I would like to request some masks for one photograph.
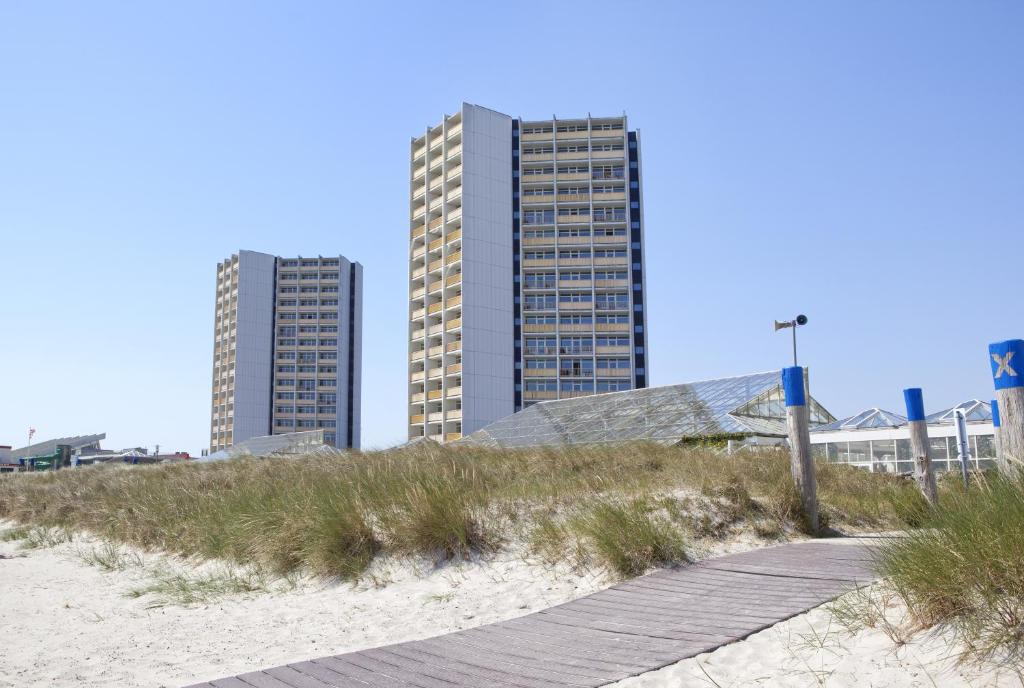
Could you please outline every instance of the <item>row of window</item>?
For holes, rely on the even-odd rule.
[[[574,164],[557,166],[558,174],[582,174],[591,173],[591,179],[597,180],[612,179],[625,179],[624,165],[596,165],[592,166],[585,164]],[[526,177],[534,176],[551,175],[555,173],[555,166],[524,167],[522,174]]]
[[[525,342],[526,353],[530,355],[576,355],[593,353],[595,340],[598,346],[629,346],[629,337],[599,337],[595,338],[588,336],[539,336],[537,337],[526,337]],[[644,354],[642,347],[635,347],[635,353]],[[516,346],[520,346],[517,341]]]
[[[553,260],[557,257],[559,259],[577,259],[602,258],[623,258],[628,257],[628,253],[627,249],[621,248],[599,248],[589,249],[585,248],[583,249],[567,249],[559,250],[557,253],[553,250],[534,250],[524,252],[523,256],[524,260]]]
[[[310,390],[319,387],[337,387],[337,379],[304,380],[303,379],[297,380],[290,378],[278,378],[276,382],[276,386],[281,387],[294,387],[298,382],[298,389]]]
[[[622,130],[623,126],[621,122],[614,123],[591,123],[588,128],[588,124],[580,124],[558,125],[557,132],[561,133],[595,131],[615,131]],[[523,127],[522,134],[534,134],[553,133],[552,125],[538,125],[530,127]]]
[[[337,259],[304,259],[300,261],[293,259],[285,259],[280,262],[280,267],[314,267],[318,266],[325,267],[338,267],[341,262]]]
[[[321,272],[319,273],[279,273],[278,278],[283,281],[308,280],[314,280],[318,279],[327,280],[339,280],[339,272]]]
[[[323,285],[319,287],[315,286],[304,286],[300,287],[294,286],[281,286],[279,290],[279,294],[293,294],[297,293],[304,294],[329,293],[338,293],[340,288],[336,285]]]
[[[589,187],[569,186],[557,188],[557,195],[580,195],[578,196],[609,194],[614,193],[625,193],[625,187],[621,185],[594,185],[592,189]],[[535,197],[539,196],[543,197],[556,195],[556,189],[553,187],[546,186],[525,189],[522,193],[522,197]]]
[[[524,238],[531,238],[578,237],[599,236],[626,236],[626,231],[624,227],[600,227],[591,229],[590,227],[570,227],[557,229],[552,228],[540,229],[528,229],[524,231]]]
[[[275,399],[281,401],[291,401],[295,400],[306,401],[315,401],[325,404],[335,404],[337,400],[336,393],[313,392],[303,391],[298,392],[280,391],[275,393]]]
[[[336,428],[336,420],[291,419],[275,419],[275,426],[283,428]]]
[[[600,380],[596,381],[588,380],[564,380],[560,382],[552,379],[543,379],[539,380],[526,380],[525,385],[526,392],[555,392],[560,390],[564,392],[603,392],[623,391],[631,389],[631,382],[627,380]]]
[[[318,369],[318,365],[277,365],[277,373],[317,373]],[[329,366],[320,365],[318,370],[322,374],[335,374],[337,370],[336,366],[327,365]]]
[[[584,143],[561,144],[557,146],[557,153],[589,152],[588,151],[600,152],[619,151],[624,150],[624,145],[620,142],[612,143],[595,143],[591,145]],[[522,152],[526,155],[549,154],[553,153],[555,149],[552,145],[533,145],[535,146],[524,147]]]
[[[291,307],[300,306],[305,307],[328,306],[338,306],[340,302],[336,299],[298,299],[279,299],[278,304],[279,307]]]
[[[297,326],[291,325],[289,326],[278,326],[277,330],[277,334],[281,336],[295,336],[297,331],[302,334],[315,334],[318,332],[322,334],[326,333],[331,334],[338,332],[338,325],[305,325]]]
[[[614,304],[619,307],[628,307],[629,301],[627,292],[594,293],[589,291],[563,292],[557,295],[552,294],[534,295],[528,295],[523,298],[528,310],[555,309],[556,303],[583,303]]]
[[[297,406],[275,406],[275,412],[281,414],[312,414],[316,413],[330,415],[337,415],[337,410],[336,406],[295,405]]]
[[[625,280],[628,276],[628,272],[624,270],[562,270],[557,275],[553,272],[541,273],[527,273],[524,280],[526,288],[553,288],[556,281],[580,281],[603,280]]]
[[[565,207],[557,209],[557,215],[554,209],[528,210],[524,212],[522,217],[524,225],[553,224],[556,218],[591,218],[596,222],[624,222],[627,218],[625,207],[597,207],[592,210],[588,207]]]
[[[277,319],[282,320],[338,320],[338,314],[335,310],[330,312],[301,312],[297,313],[293,312],[290,313],[286,312],[277,314]]]
[[[564,369],[580,369],[591,370],[595,368],[602,369],[627,369],[631,367],[629,358],[597,358],[595,367],[594,359],[561,359],[561,363],[556,358],[539,358],[535,359],[527,359],[525,368],[530,369],[554,369],[560,367]]]
[[[281,360],[316,361],[317,360],[337,360],[338,355],[337,351],[322,351],[318,352],[300,351],[279,351],[277,358]]]
[[[628,315],[594,315],[587,313],[575,314],[549,315],[527,315],[522,321],[527,325],[589,325],[597,323],[602,324],[618,324],[629,323]]]
[[[339,341],[335,338],[323,338],[319,339],[305,338],[296,339],[292,338],[278,338],[277,343],[278,347],[295,346],[317,346],[319,341],[319,346],[324,347],[337,347]]]

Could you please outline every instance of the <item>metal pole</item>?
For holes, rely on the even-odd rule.
[[[1018,474],[1024,467],[1024,373],[1024,340],[1014,339],[995,343],[989,345],[989,355],[994,385],[996,391],[1000,421],[1000,443],[1001,467],[1009,474]]]
[[[797,332],[797,324],[795,320],[792,323],[792,329],[793,351],[793,365],[796,366],[798,365],[797,360],[797,345],[796,341],[797,337],[796,330]]]
[[[799,365],[782,369],[782,383],[785,397],[787,424],[791,455],[791,472],[800,495],[806,526],[810,533],[817,533],[819,529],[819,521],[815,469],[810,449],[809,426],[809,409],[806,402],[804,371]]]
[[[1003,473],[1006,469],[1002,464],[1001,435],[1001,422],[998,403],[997,399],[992,399],[990,403],[993,427],[994,432],[993,437],[994,450],[997,468]]]
[[[914,466],[914,476],[925,498],[931,506],[936,506],[938,502],[937,485],[930,458],[927,425],[925,418],[922,389],[918,388],[909,388],[903,390],[906,405],[912,455]]]
[[[954,420],[956,435],[958,452],[958,456],[961,466],[962,477],[965,490],[969,488],[969,464],[971,456],[969,446],[969,438],[967,431],[966,416],[962,409],[954,409]]]

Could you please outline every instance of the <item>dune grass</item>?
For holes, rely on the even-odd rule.
[[[527,543],[530,553],[548,561],[597,564],[624,578],[654,567],[686,560],[688,539],[725,536],[743,527],[769,538],[798,530],[801,518],[785,452],[769,451],[723,455],[707,449],[633,444],[610,447],[518,450],[425,446],[347,455],[146,466],[96,466],[54,472],[0,476],[0,517],[39,527],[86,530],[108,540],[141,548],[255,565],[280,575],[300,570],[321,576],[358,579],[378,555],[427,556],[439,561],[487,554],[513,543]],[[819,494],[823,514],[833,526],[880,529],[902,526],[916,490],[908,481],[837,465],[819,465]]]
[[[918,627],[929,627],[939,623],[952,624],[964,642],[965,656],[982,659],[1005,655],[1019,661],[1024,657],[1024,476],[1011,477],[988,474],[975,480],[969,491],[959,486],[959,478],[947,481],[937,509],[916,517],[921,526],[885,547],[881,553],[878,569],[887,579],[887,583],[906,604]]]

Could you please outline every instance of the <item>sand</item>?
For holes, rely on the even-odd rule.
[[[735,688],[751,686],[779,688],[802,688],[812,686],[827,688],[1018,688],[1024,684],[1009,662],[993,662],[978,666],[958,665],[957,656],[961,647],[948,629],[936,629],[910,636],[906,644],[898,645],[881,629],[865,629],[854,633],[839,624],[826,605],[780,623],[740,641],[640,676],[610,684],[609,688],[678,688],[682,687]],[[892,602],[887,617],[896,624],[905,619],[905,608]]]
[[[178,574],[223,580],[225,565],[193,562],[171,557],[122,550],[114,571],[97,566],[93,553],[108,553],[104,544],[80,534],[72,542],[26,551],[16,542],[0,542],[0,577],[3,587],[0,621],[4,641],[0,656],[0,688],[34,686],[176,686],[300,660],[437,635],[526,614],[603,589],[614,582],[604,575],[527,563],[521,553],[509,552],[487,560],[442,566],[383,560],[374,563],[369,579],[357,585],[303,579],[269,581],[266,591],[231,594],[184,606],[161,593],[132,594],[163,576]],[[952,643],[940,633],[916,639],[898,653],[879,630],[844,636],[821,608],[790,620],[733,645],[618,684],[618,688],[664,688],[680,686],[816,686],[1021,686],[1008,673],[996,677],[991,668],[974,672],[958,669],[947,659]],[[704,557],[762,546],[765,542],[748,535],[694,547]]]

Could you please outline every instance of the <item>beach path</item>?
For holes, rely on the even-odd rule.
[[[698,563],[654,572],[582,598],[521,617],[435,637],[309,660],[197,684],[188,688],[498,688],[591,688],[648,672],[741,639],[826,602],[854,588],[877,579],[871,568],[870,541],[819,540],[775,546],[706,560]]]

